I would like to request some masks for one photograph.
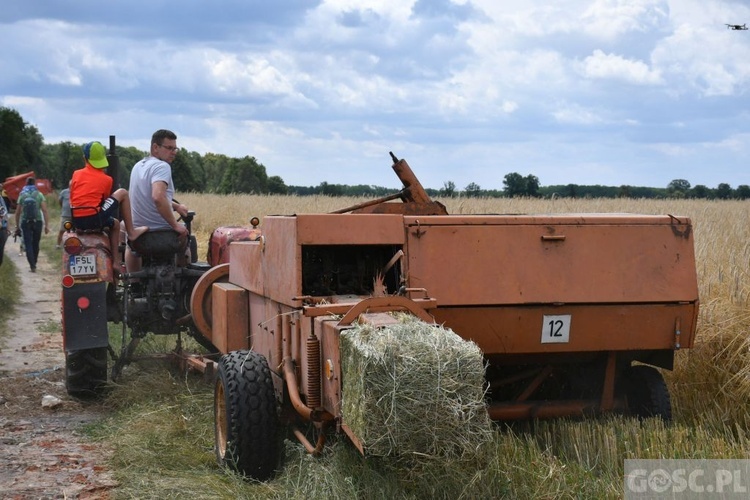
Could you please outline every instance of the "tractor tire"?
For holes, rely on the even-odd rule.
[[[263,356],[253,351],[242,350],[229,353],[220,359],[214,394],[215,448],[217,459],[220,465],[226,466],[255,480],[264,481],[272,476],[278,464],[279,450],[279,442],[277,436],[279,424],[273,383],[267,361]]]
[[[66,371],[65,375],[66,389],[69,395],[81,399],[90,399],[98,397],[103,394],[107,384],[107,365],[108,351],[106,347],[95,348],[66,352]]]
[[[670,395],[664,379],[659,371],[654,367],[643,365],[636,365],[628,368],[625,374],[626,390],[629,412],[640,419],[652,417],[660,418],[666,422],[671,422],[672,416]]]

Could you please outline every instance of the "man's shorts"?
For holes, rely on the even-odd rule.
[[[112,228],[115,223],[115,217],[118,213],[119,202],[110,196],[101,203],[100,210],[97,214],[81,217],[73,217],[75,227],[84,230],[99,230],[105,228]]]

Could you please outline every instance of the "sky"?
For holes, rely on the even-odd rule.
[[[42,134],[46,143],[103,141],[115,134],[118,145],[148,149],[151,133],[163,127],[176,132],[179,146],[202,154],[210,152],[236,157],[252,156],[289,185],[317,187],[320,183],[401,187],[391,168],[389,152],[406,159],[424,186],[438,189],[452,181],[459,190],[472,182],[484,189],[502,189],[505,174],[535,175],[542,186],[564,184],[665,187],[674,179],[686,179],[691,185],[750,184],[750,31],[729,30],[725,24],[750,24],[750,0],[262,0],[100,1],[4,0],[0,16],[0,106],[13,108]]]

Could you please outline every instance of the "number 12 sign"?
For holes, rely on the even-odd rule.
[[[545,315],[543,318],[542,332],[541,337],[541,343],[568,343],[570,335],[571,315]]]

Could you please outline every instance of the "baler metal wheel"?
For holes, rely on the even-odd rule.
[[[227,263],[213,267],[203,274],[196,283],[193,289],[190,300],[190,306],[193,322],[198,331],[207,338],[210,339],[212,330],[212,284],[219,282],[227,282],[229,273],[229,264]]]

